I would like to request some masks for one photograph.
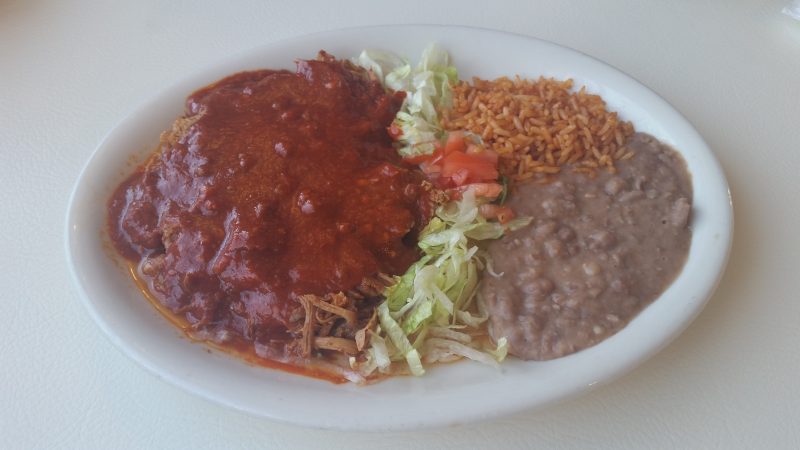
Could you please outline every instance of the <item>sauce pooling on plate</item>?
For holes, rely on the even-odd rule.
[[[402,102],[402,94],[389,94],[360,68],[335,60],[323,52],[317,61],[298,61],[296,72],[263,70],[235,74],[195,92],[187,100],[185,117],[178,119],[161,137],[159,150],[116,190],[109,203],[109,232],[118,251],[138,265],[139,275],[154,298],[174,314],[185,319],[192,328],[254,343],[262,357],[285,361],[299,355],[295,337],[304,315],[297,299],[299,295],[347,291],[377,273],[401,274],[417,259],[416,236],[431,213],[421,176],[400,161],[386,132]]]

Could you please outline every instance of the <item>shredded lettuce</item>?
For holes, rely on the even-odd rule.
[[[379,333],[376,333],[371,336],[372,345],[370,350],[378,368],[382,371],[387,371],[391,363],[391,362],[387,346],[385,340],[381,337]]]
[[[439,124],[438,109],[451,107],[452,97],[451,85],[458,81],[457,69],[451,64],[449,54],[436,44],[432,44],[425,49],[417,66],[412,68],[408,60],[390,52],[369,49],[363,51],[353,62],[369,70],[387,87],[407,94],[402,107],[395,119],[395,124],[401,129],[402,134],[398,141],[400,145],[399,152],[402,156],[410,156],[433,153],[435,143],[444,133]]]
[[[505,338],[498,339],[496,348],[489,347],[486,339],[475,339],[485,333],[481,331],[488,317],[477,293],[482,269],[495,276],[488,254],[476,245],[478,241],[501,238],[505,232],[527,225],[531,218],[518,218],[506,224],[488,221],[479,214],[479,201],[472,190],[467,189],[459,200],[450,202],[437,208],[435,215],[420,234],[418,245],[424,255],[402,275],[394,277],[394,282],[382,292],[386,300],[377,307],[379,326],[372,335],[365,359],[350,358],[351,366],[366,376],[376,370],[389,373],[393,364],[405,362],[412,375],[424,375],[423,362],[450,361],[464,357],[494,366],[506,357],[508,344]],[[448,53],[434,44],[425,49],[418,65],[413,68],[407,60],[393,53],[376,50],[364,50],[353,62],[369,70],[388,88],[405,91],[407,95],[394,123],[402,130],[398,151],[403,157],[431,153],[445,134],[439,123],[438,110],[451,106],[452,96],[451,85],[458,81],[458,73],[451,63]]]
[[[478,212],[478,203],[472,191],[466,191],[461,200],[451,202],[437,209],[436,214],[422,232],[418,245],[425,255],[403,275],[395,278],[395,282],[384,291],[385,301],[379,306],[378,315],[381,325],[396,348],[396,353],[390,356],[392,360],[406,359],[412,374],[423,374],[421,361],[430,362],[451,360],[455,355],[494,365],[505,358],[507,350],[506,339],[500,339],[496,349],[482,349],[479,342],[472,339],[469,330],[476,331],[486,320],[485,311],[476,310],[473,304],[479,281],[479,272],[485,267],[488,256],[475,245],[476,240],[500,238],[505,231],[526,225],[531,219],[517,219],[505,225],[487,221]]]
[[[386,331],[391,341],[397,349],[397,350],[406,360],[413,375],[421,376],[425,372],[421,362],[419,353],[411,344],[406,333],[400,327],[390,313],[387,302],[383,302],[378,307],[378,317],[381,325]]]
[[[360,55],[353,60],[354,63],[372,72],[383,85],[394,90],[405,90],[409,87],[406,81],[411,75],[412,71],[410,63],[404,58],[391,52],[371,49],[367,49],[362,51]]]

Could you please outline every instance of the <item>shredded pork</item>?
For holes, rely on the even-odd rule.
[[[356,288],[347,292],[330,293],[323,296],[312,294],[301,295],[297,298],[302,308],[302,314],[298,314],[297,320],[303,322],[295,329],[299,336],[300,351],[303,357],[309,357],[316,351],[332,351],[352,356],[366,348],[369,343],[369,332],[377,327],[376,302],[382,300],[381,294],[386,287],[393,282],[393,278],[385,274],[378,274],[372,277],[364,278]]]

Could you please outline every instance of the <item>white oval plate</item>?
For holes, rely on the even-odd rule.
[[[323,428],[370,430],[416,429],[475,421],[541,406],[584,391],[620,376],[656,353],[680,333],[701,310],[715,288],[726,263],[732,235],[732,206],[723,172],[702,138],[680,113],[639,82],[604,63],[573,50],[533,38],[482,29],[436,26],[388,26],[333,31],[300,37],[260,47],[221,62],[183,80],[142,105],[110,132],[88,161],[72,193],[67,220],[66,247],[69,264],[84,302],[100,327],[121,350],[160,377],[201,396],[236,409],[283,422]],[[131,169],[131,157],[140,162],[158,141],[159,134],[183,113],[184,98],[195,90],[236,71],[260,68],[293,68],[294,58],[313,58],[321,48],[340,58],[356,56],[364,47],[388,49],[415,60],[430,42],[437,42],[450,52],[463,78],[509,76],[571,78],[604,98],[610,107],[641,130],[669,143],[683,154],[694,180],[694,233],[688,260],[680,276],[665,293],[620,332],[595,347],[549,362],[524,362],[511,358],[498,370],[475,363],[464,362],[431,368],[423,378],[399,377],[370,386],[340,385],[250,365],[220,352],[208,352],[204,345],[191,343],[155,311],[104,247],[106,202],[112,190]]]

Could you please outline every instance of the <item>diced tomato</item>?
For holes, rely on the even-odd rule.
[[[449,154],[444,158],[442,168],[442,175],[446,177],[453,177],[456,173],[464,170],[467,172],[466,176],[458,175],[459,182],[454,181],[457,186],[468,183],[488,181],[493,181],[497,179],[499,175],[498,171],[494,164],[466,154],[461,152],[454,152]]]
[[[479,206],[479,212],[484,218],[489,219],[496,219],[502,224],[508,223],[510,221],[515,217],[512,209],[506,206],[501,206],[493,204],[484,204]]]
[[[461,131],[453,131],[448,134],[447,140],[444,147],[444,156],[454,152],[464,152],[466,148],[466,145],[464,137],[464,133]]]
[[[464,185],[467,181],[469,177],[470,173],[467,169],[461,169],[458,170],[454,173],[449,176],[453,183],[458,186]]]
[[[457,187],[455,190],[461,193],[468,191],[472,191],[475,196],[493,200],[502,194],[503,186],[498,183],[473,183]]]
[[[426,175],[430,175],[434,173],[440,173],[442,170],[441,166],[436,164],[432,164],[432,163],[427,161],[420,164],[420,168]]]
[[[429,162],[433,164],[440,164],[443,160],[445,156],[442,147],[437,147],[437,148],[431,155]]]
[[[509,222],[514,219],[515,215],[514,211],[510,207],[506,206],[499,207],[502,210],[497,213],[497,220],[502,224],[510,223]]]
[[[419,165],[422,171],[430,178],[435,174],[435,184],[439,187],[444,189],[477,183],[490,184],[498,179],[499,174],[497,169],[498,155],[493,151],[484,149],[478,145],[474,144],[465,138],[464,132],[457,131],[449,133],[445,144],[435,143],[435,149],[431,154],[406,157],[404,161],[411,164]],[[497,188],[491,187],[492,195],[484,195],[488,198],[495,198],[500,193],[494,194]]]
[[[425,162],[436,163],[440,161],[444,155],[444,150],[440,143],[436,142],[434,145],[434,151],[429,154],[423,154],[411,156],[407,156],[403,158],[406,163],[413,164],[419,165]]]
[[[488,162],[490,162],[493,164],[497,164],[499,157],[497,153],[491,150],[482,148],[482,147],[473,144],[467,145],[466,152],[467,154]]]

